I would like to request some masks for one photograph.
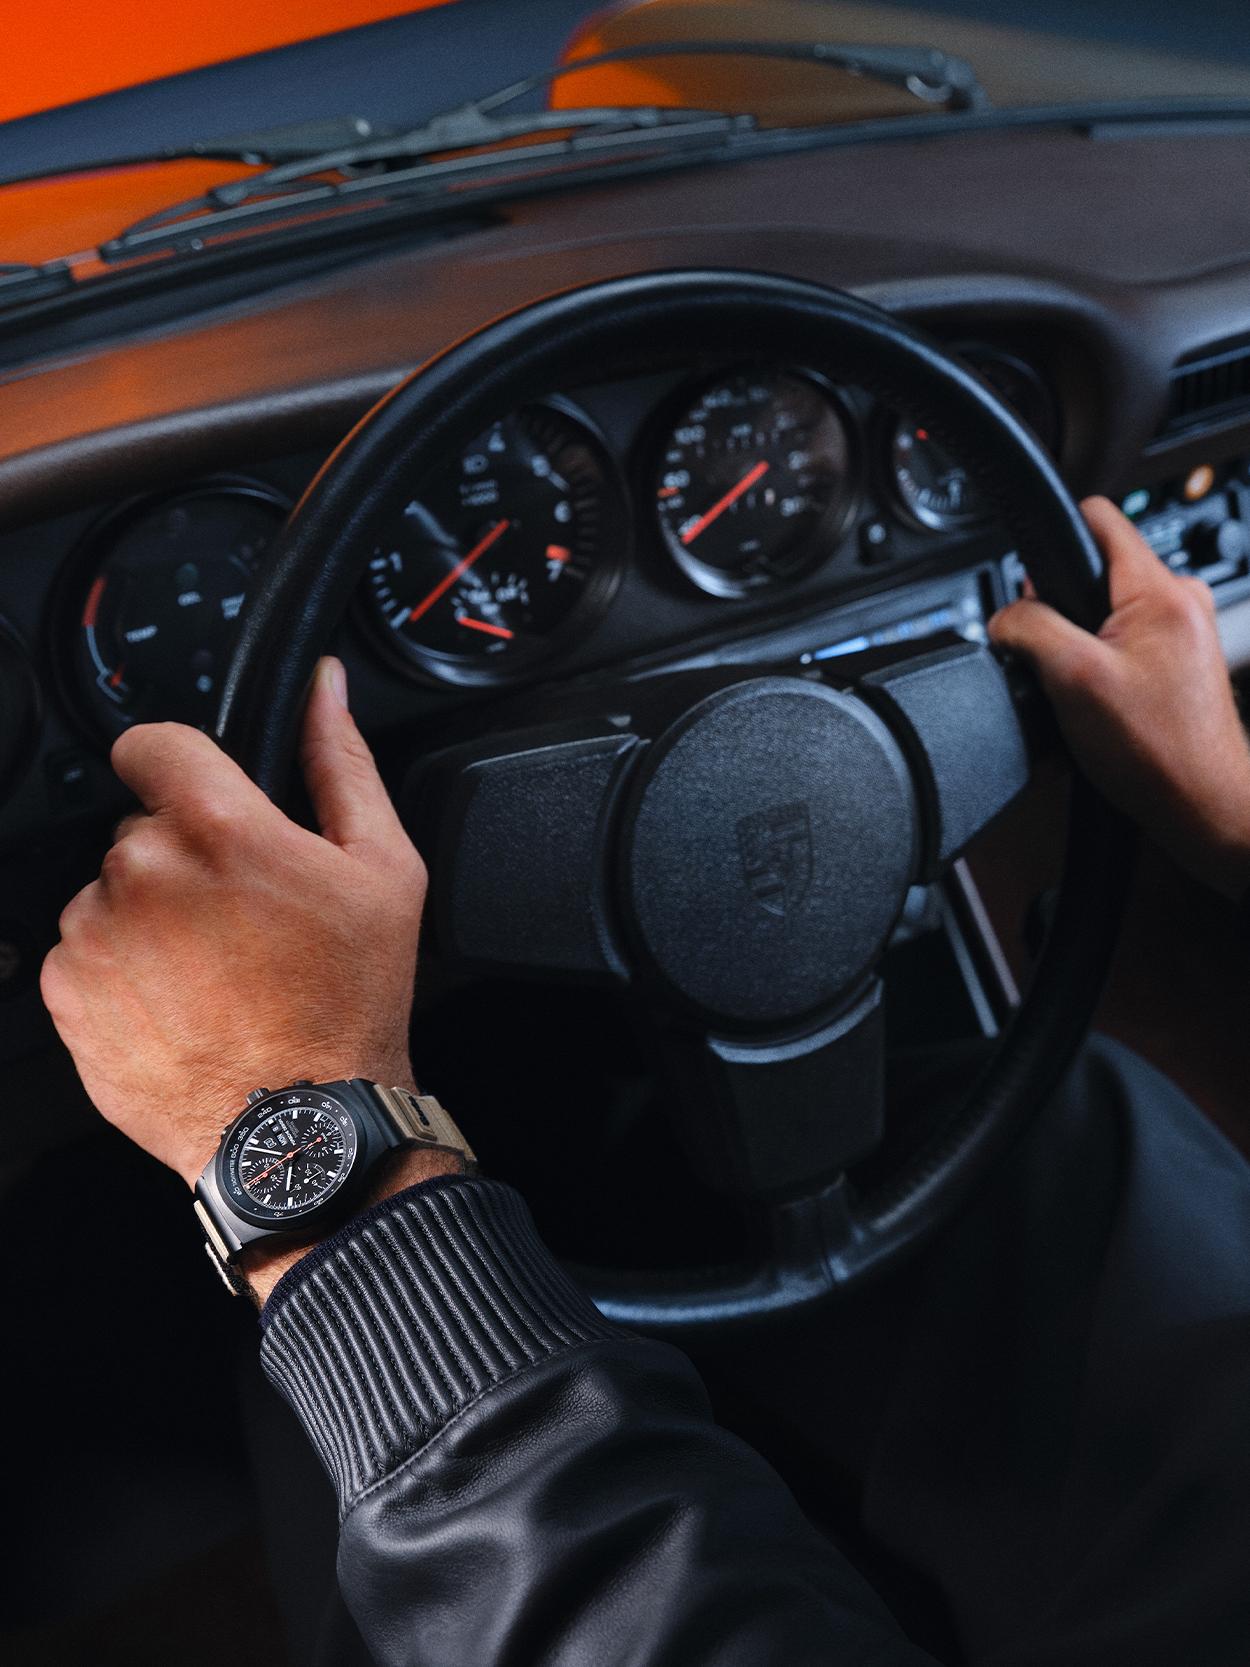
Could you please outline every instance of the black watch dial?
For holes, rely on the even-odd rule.
[[[318,1209],[342,1188],[353,1168],[358,1150],[357,1124],[345,1106],[323,1091],[294,1089],[273,1096],[257,1105],[234,1129],[221,1157],[221,1179],[230,1204],[247,1218],[282,1228]]]

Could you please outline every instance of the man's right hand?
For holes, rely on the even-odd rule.
[[[991,640],[1029,660],[1040,677],[1076,762],[1099,788],[1196,877],[1238,900],[1250,889],[1250,752],[1221,649],[1211,591],[1201,580],[1179,576],[1169,570],[1126,518],[1105,498],[1089,498],[1081,507],[1107,562],[1112,612],[1095,637],[1033,597],[1003,608],[989,623]]]

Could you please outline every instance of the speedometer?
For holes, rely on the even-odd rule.
[[[391,518],[372,552],[366,585],[367,605],[377,636],[404,663],[450,681],[484,684],[526,669],[590,623],[615,586],[628,530],[627,506],[613,466],[594,432],[561,407],[535,404],[497,422]]]
[[[828,557],[844,528],[854,499],[851,431],[833,393],[809,376],[794,371],[745,369],[716,379],[686,403],[666,435],[654,486],[659,529],[671,555],[696,584],[715,595],[737,596],[802,575]]]

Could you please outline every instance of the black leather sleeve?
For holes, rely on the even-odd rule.
[[[456,1178],[416,1186],[366,1213],[296,1266],[265,1305],[262,1353],[267,1374],[293,1406],[333,1478],[342,1512],[338,1571],[343,1594],[379,1667],[752,1667],[853,1664],[857,1667],[916,1667],[931,1659],[908,1644],[870,1588],[808,1523],[778,1476],[749,1448],[715,1424],[693,1366],[676,1349],[629,1334],[604,1320],[547,1253],[518,1194],[494,1182]]]

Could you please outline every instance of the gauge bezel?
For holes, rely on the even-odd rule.
[[[92,741],[110,744],[130,727],[133,721],[122,717],[119,708],[106,707],[86,688],[77,665],[83,608],[92,583],[101,570],[113,545],[135,521],[172,504],[225,495],[257,500],[274,508],[285,522],[292,510],[292,499],[278,488],[243,475],[219,474],[160,490],[135,494],[104,511],[89,524],[62,563],[55,582],[50,618],[50,663],[59,700],[80,731]]]
[[[246,1109],[230,1128],[214,1159],[214,1177],[221,1197],[235,1215],[250,1225],[263,1228],[298,1231],[300,1224],[331,1209],[346,1198],[359,1172],[366,1139],[357,1114],[340,1098],[315,1086],[306,1088],[297,1086],[273,1093]],[[293,1104],[299,1109],[324,1111],[335,1118],[345,1133],[346,1148],[342,1170],[329,1190],[301,1209],[283,1210],[259,1204],[247,1193],[237,1173],[242,1151],[262,1121],[284,1106]]]
[[[991,510],[975,510],[971,513],[952,513],[923,509],[910,500],[900,482],[900,474],[895,458],[895,449],[899,432],[910,420],[892,413],[887,417],[885,447],[885,464],[892,502],[897,514],[912,528],[928,534],[972,534],[990,524],[993,518]]]
[[[741,600],[784,591],[812,576],[832,561],[861,507],[865,490],[863,434],[859,414],[843,389],[826,376],[808,365],[746,357],[686,377],[666,396],[648,423],[637,472],[640,493],[646,498],[650,523],[669,572],[675,571],[703,594],[726,600]],[[671,536],[655,505],[655,485],[678,418],[702,393],[733,376],[765,373],[771,377],[788,376],[812,384],[829,404],[845,433],[847,445],[846,487],[841,504],[831,504],[808,537],[806,557],[792,571],[747,584],[701,560]]]
[[[379,648],[387,666],[426,686],[480,689],[508,687],[524,682],[559,658],[577,633],[602,619],[618,590],[634,543],[634,506],[619,463],[599,425],[573,401],[557,394],[525,402],[518,410],[548,410],[576,426],[599,459],[609,499],[603,519],[604,537],[581,593],[570,611],[549,634],[504,654],[476,659],[446,654],[400,637],[382,623],[370,588],[367,568],[354,592],[352,612],[371,644]],[[404,494],[419,501],[425,482]],[[494,420],[501,421],[516,414],[508,411]]]
[[[1046,379],[1031,363],[1009,350],[978,340],[966,340],[950,346],[949,352],[979,375],[984,375],[980,367],[987,362],[995,362],[1008,366],[1014,374],[1031,385],[1045,407],[1049,421],[1049,433],[1043,434],[1015,404],[990,383],[996,395],[1035,435],[1050,455],[1057,458],[1062,441],[1061,414],[1058,402]],[[883,408],[882,440],[880,448],[885,479],[891,503],[899,517],[910,527],[927,534],[938,533],[972,535],[993,524],[995,516],[991,507],[970,516],[921,511],[908,499],[900,485],[894,450],[899,430],[907,419]]]

